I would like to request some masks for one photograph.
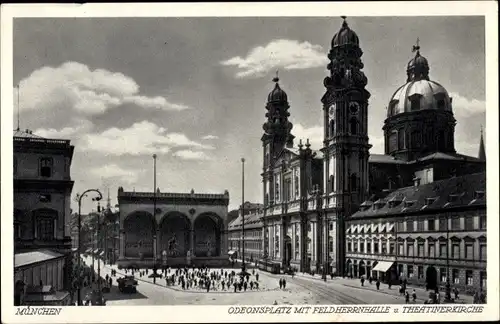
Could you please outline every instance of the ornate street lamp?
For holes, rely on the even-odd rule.
[[[97,189],[88,189],[81,194],[83,195],[78,196],[78,205],[79,209],[78,216],[78,272],[79,276],[78,281],[78,305],[82,305],[81,292],[81,279],[82,281],[81,274],[81,203],[82,199],[86,194],[90,192],[94,192],[98,194],[99,201],[103,198],[101,192]]]
[[[156,263],[156,239],[157,241],[156,232],[156,228],[153,228],[154,233],[153,234],[153,247],[152,245],[153,251],[153,283],[156,283],[157,268]],[[153,208],[153,217],[155,224],[156,222],[156,163],[157,155],[153,153],[154,169],[154,183]]]

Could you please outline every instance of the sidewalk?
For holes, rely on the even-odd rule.
[[[380,284],[380,290],[377,291],[374,280],[371,285],[366,279],[363,288],[361,285],[360,279],[355,279],[339,278],[335,281],[338,283],[348,287],[363,290],[370,290],[385,294],[403,298],[405,298],[399,294],[399,285],[393,285],[389,290],[387,284]],[[418,287],[408,286],[407,289],[410,294],[410,300],[412,300],[411,295],[414,288],[417,295],[417,302],[422,303],[429,298],[429,292],[422,288]],[[473,297],[466,295],[459,295],[459,300],[455,301],[455,304],[473,304]],[[443,291],[440,295],[444,296]],[[452,295],[453,298],[453,292]]]

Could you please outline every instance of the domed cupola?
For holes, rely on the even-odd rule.
[[[341,29],[334,35],[332,40],[331,45],[332,48],[340,46],[342,46],[350,44],[359,45],[359,39],[357,35],[354,31],[350,29],[346,21],[346,16],[341,16],[344,20]]]
[[[417,38],[417,44],[413,46],[413,52],[416,52],[415,57],[411,59],[408,63],[407,68],[407,82],[413,81],[424,80],[429,80],[429,67],[428,60],[420,54],[419,40]]]
[[[429,75],[429,64],[427,59],[420,54],[419,39],[413,49],[415,55],[409,62],[407,66],[407,82],[396,90],[390,99],[387,109],[387,118],[384,124],[386,154],[391,154],[403,159],[414,159],[429,153],[436,152],[454,153],[454,130],[456,122],[453,116],[452,107],[452,99],[446,89],[437,82],[430,80]]]
[[[278,78],[277,74],[275,78],[273,78],[273,82],[275,82],[275,86],[273,90],[269,93],[268,97],[268,101],[269,103],[276,102],[284,102],[282,103],[288,102],[288,100],[286,92],[282,90],[278,83],[279,81],[279,76]]]

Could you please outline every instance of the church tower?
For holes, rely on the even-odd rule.
[[[330,74],[324,81],[326,92],[322,99],[324,115],[324,145],[322,150],[324,154],[324,207],[325,215],[333,225],[333,231],[329,235],[333,236],[334,244],[333,251],[328,251],[333,260],[332,265],[335,271],[340,275],[345,272],[345,219],[351,215],[365,199],[368,193],[368,164],[369,150],[371,146],[368,142],[368,101],[370,94],[365,88],[368,80],[362,71],[364,65],[360,59],[363,53],[359,45],[359,39],[355,32],[350,29],[343,16],[344,20],[341,29],[334,36],[331,43],[331,49],[328,55],[330,62],[327,67]]]
[[[273,81],[275,85],[274,89],[269,93],[266,108],[267,112],[266,115],[267,120],[263,125],[264,134],[261,139],[263,146],[263,171],[262,175],[263,179],[264,195],[264,207],[267,207],[274,199],[274,191],[271,185],[274,183],[273,174],[273,165],[275,159],[285,147],[291,148],[293,145],[294,136],[291,134],[292,124],[288,119],[291,114],[287,111],[290,107],[288,101],[287,94],[283,91],[279,85],[279,79],[277,74]]]

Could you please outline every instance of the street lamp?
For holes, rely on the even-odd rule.
[[[78,198],[78,205],[79,209],[78,218],[78,276],[79,274],[78,283],[78,305],[82,306],[81,291],[81,203],[82,199],[87,193],[92,192],[96,192],[98,195],[99,200],[102,199],[102,195],[100,191],[97,189],[89,189],[85,191]]]
[[[157,155],[153,153],[154,169],[154,188],[153,193],[154,191],[153,200],[153,218],[156,225],[156,163]],[[153,228],[154,233],[153,234],[153,247],[152,245],[153,251],[153,283],[156,283],[156,270],[157,272],[156,265],[156,239],[157,241],[156,232],[156,228]]]
[[[244,168],[245,158],[241,158],[242,166],[242,203],[241,207],[242,223],[242,268],[243,275],[244,274],[246,270],[245,259],[245,231],[244,210]]]
[[[100,217],[101,211],[100,202],[99,202],[102,198],[97,197],[92,199],[93,201],[97,201],[98,204],[97,209],[97,217],[96,236],[95,234],[96,239],[96,243],[97,251],[100,251],[99,244],[101,239],[99,235],[100,235]],[[98,294],[97,293],[98,300],[97,305],[102,305],[102,290],[101,285],[100,266],[101,262],[99,259],[99,255],[97,256],[98,266],[97,280]],[[93,269],[92,269],[94,272],[94,265],[93,263]]]

